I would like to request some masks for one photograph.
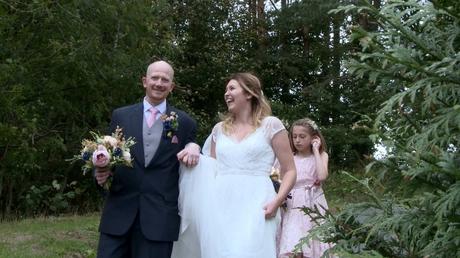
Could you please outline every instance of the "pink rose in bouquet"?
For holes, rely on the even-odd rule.
[[[92,161],[94,166],[99,167],[106,167],[110,162],[110,157],[111,157],[107,150],[107,148],[102,145],[98,145],[97,150],[93,152]]]

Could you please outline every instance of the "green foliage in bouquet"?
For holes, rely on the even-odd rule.
[[[454,1],[393,1],[385,2],[378,10],[366,1],[360,1],[360,5],[345,6],[333,11],[351,13],[372,17],[380,28],[374,32],[369,32],[360,27],[353,28],[352,39],[360,44],[361,50],[348,65],[349,71],[356,76],[376,84],[378,88],[393,92],[393,96],[383,103],[376,120],[372,140],[386,147],[387,153],[383,159],[375,160],[366,167],[367,172],[373,179],[354,179],[359,190],[369,196],[369,201],[349,204],[334,216],[329,213],[320,217],[324,223],[315,230],[317,237],[335,243],[332,251],[343,257],[354,255],[362,257],[460,257],[460,70],[460,5]],[[304,210],[310,214],[315,214],[315,210]]]

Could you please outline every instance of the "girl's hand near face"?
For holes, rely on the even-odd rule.
[[[328,173],[328,155],[324,150],[321,154],[319,150],[321,146],[321,140],[319,137],[315,136],[312,140],[311,142],[314,156],[315,156],[316,167],[317,177],[318,175],[317,181],[319,182],[315,182],[315,185],[327,179]]]
[[[321,142],[319,137],[315,137],[312,139],[312,143],[311,141],[313,151],[319,151],[320,145],[321,147]]]

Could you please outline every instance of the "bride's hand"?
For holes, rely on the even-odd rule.
[[[278,203],[274,200],[270,201],[272,202],[267,203],[264,207],[265,218],[268,219],[274,218],[276,216],[279,205],[276,204]]]

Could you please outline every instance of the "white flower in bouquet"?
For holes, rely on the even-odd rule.
[[[111,148],[116,148],[118,144],[119,140],[114,137],[110,136],[104,136],[102,140],[104,145],[109,145],[113,147]]]
[[[124,151],[123,154],[123,159],[126,161],[130,162],[131,160],[131,155],[129,151]]]

